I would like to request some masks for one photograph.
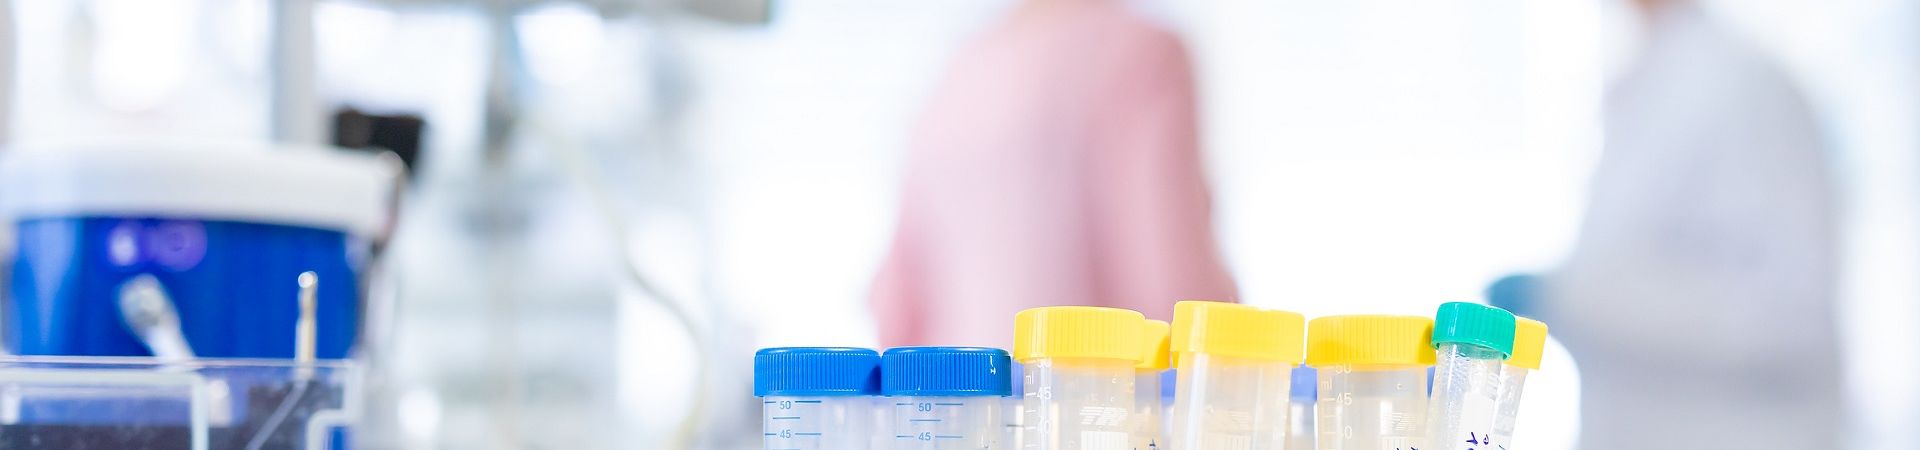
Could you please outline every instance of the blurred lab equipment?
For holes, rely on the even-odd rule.
[[[1831,156],[1812,108],[1786,73],[1757,50],[1711,20],[1701,9],[1685,1],[1645,1],[1645,36],[1606,98],[1605,146],[1592,180],[1590,201],[1575,250],[1560,272],[1548,278],[1549,299],[1541,303],[1539,318],[1555,324],[1556,333],[1581,364],[1582,448],[1622,448],[1655,445],[1668,448],[1831,448],[1841,431],[1841,380],[1835,319],[1836,275],[1835,187],[1829,172]]]
[[[12,263],[6,321],[8,350],[24,355],[113,356],[158,355],[169,361],[195,357],[294,358],[293,337],[300,311],[297,302],[264,300],[297,298],[296,276],[312,270],[320,278],[315,349],[319,358],[342,359],[353,355],[362,326],[362,279],[369,243],[386,237],[399,167],[390,159],[329,149],[243,143],[127,141],[16,147],[0,159],[0,214],[15,225],[18,239]]]
[[[1428,397],[1428,370],[1433,366],[1436,353],[1430,341],[1435,324],[1431,318],[1412,316],[1348,315],[1321,317],[1308,322],[1306,363],[1317,371],[1318,379],[1318,402],[1316,406],[1317,448],[1321,450],[1368,450],[1424,447]]]
[[[1065,306],[1035,308],[1022,311],[1015,315],[1014,358],[1024,365],[1023,450],[1060,450],[1128,448],[1133,424],[1130,414],[1134,411],[1135,380],[1144,316],[1139,312],[1113,308]]]
[[[1538,275],[1527,273],[1515,273],[1498,278],[1482,290],[1488,305],[1506,310],[1518,316],[1537,315],[1543,291],[1543,279]]]
[[[0,358],[0,426],[0,448],[23,450],[62,450],[94,448],[190,449],[195,450],[344,449],[359,409],[361,378],[355,363],[345,361],[203,360],[163,362],[145,358],[36,356]]]
[[[1121,306],[1162,316],[1176,298],[1237,299],[1235,287],[1219,255],[1211,221],[1210,197],[1201,164],[1193,83],[1187,52],[1177,36],[1142,17],[1118,0],[1025,1],[957,55],[910,137],[897,226],[891,248],[876,277],[871,299],[884,345],[959,343],[1004,347],[1013,331],[1003,318],[1027,308],[1050,305]]]
[[[1016,443],[1002,441],[1002,400],[1011,394],[1009,371],[1012,362],[1008,352],[998,349],[959,347],[905,347],[889,349],[882,355],[881,369],[883,408],[891,408],[887,427],[876,431],[888,439],[885,448],[896,450],[970,450],[1012,448]]]
[[[1532,371],[1539,370],[1547,340],[1548,327],[1542,322],[1522,317],[1516,317],[1512,354],[1501,368],[1498,407],[1493,432],[1495,441],[1511,447],[1527,376]]]
[[[763,349],[756,352],[754,360],[754,395],[763,399],[763,437],[765,450],[866,450],[873,441],[870,428],[874,421],[875,396],[880,394],[880,355],[872,350],[854,348],[792,347]]]
[[[1228,303],[1201,301],[1182,301],[1175,305],[1171,350],[1176,356],[1176,391],[1171,423],[1172,448],[1196,450],[1277,449],[1285,447],[1292,386],[1290,376],[1303,359],[1304,319],[1300,314]]]
[[[339,147],[390,152],[397,156],[407,169],[409,179],[419,172],[422,141],[426,124],[424,118],[413,114],[378,114],[365,112],[350,107],[337,110],[333,116],[331,144]]]
[[[1510,312],[1496,308],[1467,302],[1450,302],[1440,306],[1435,316],[1434,334],[1430,340],[1436,352],[1434,373],[1429,394],[1426,431],[1429,441],[1424,447],[1448,450],[1469,450],[1495,448],[1506,444],[1492,441],[1498,414],[1502,368],[1512,351],[1515,329],[1515,318]]]
[[[460,24],[473,54],[432,50],[410,59],[445,57],[475,70],[449,75],[478,84],[451,114],[427,115],[442,139],[427,149],[404,239],[395,250],[396,294],[405,300],[398,316],[394,370],[396,433],[409,447],[492,448],[595,448],[634,444],[673,449],[751,446],[755,403],[741,389],[754,381],[741,360],[709,357],[752,350],[751,330],[738,325],[722,300],[709,295],[706,207],[697,159],[682,151],[677,127],[685,99],[700,92],[698,79],[687,75],[680,33],[703,20],[745,25],[763,23],[771,9],[765,0],[680,1],[392,1],[355,8],[428,25]],[[579,64],[572,76],[555,76],[555,52]],[[480,117],[458,132],[434,119]],[[366,103],[387,101],[376,93]],[[711,391],[729,392],[720,402]]]
[[[182,361],[194,358],[192,350],[181,331],[177,309],[154,277],[142,274],[122,284],[118,304],[123,320],[129,328],[158,360],[172,362]]]
[[[1166,405],[1162,395],[1162,379],[1171,365],[1171,347],[1170,324],[1164,321],[1146,320],[1142,332],[1141,359],[1136,367],[1135,384],[1134,426],[1131,449],[1156,449],[1165,447]]]

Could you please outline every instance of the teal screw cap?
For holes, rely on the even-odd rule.
[[[1503,359],[1511,356],[1516,326],[1515,315],[1503,309],[1469,302],[1449,302],[1441,305],[1436,313],[1432,344],[1437,347],[1441,344],[1450,342],[1476,345],[1500,351]]]

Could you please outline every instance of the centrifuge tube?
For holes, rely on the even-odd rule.
[[[1135,369],[1138,364],[1143,315],[1130,310],[1095,307],[1046,307],[1025,310],[1016,315],[1016,332],[1013,356],[1024,365],[1024,448],[1028,450],[1127,450],[1133,424]]]
[[[879,391],[879,354],[873,350],[854,348],[795,347],[762,349],[755,354],[755,395],[763,400],[763,441],[765,450],[863,450],[872,444],[873,404]]]
[[[1302,366],[1295,368],[1291,376],[1290,402],[1288,415],[1287,450],[1311,450],[1315,448],[1315,417],[1314,410],[1317,399],[1317,373],[1312,367]]]
[[[891,406],[889,434],[894,450],[974,450],[1003,448],[999,442],[1005,424],[1000,417],[1001,402],[1011,393],[1010,367],[1012,363],[1008,353],[1000,349],[965,347],[904,347],[887,350],[881,357],[882,393],[887,397],[883,404]]]
[[[1277,450],[1285,447],[1292,369],[1301,362],[1304,318],[1300,314],[1221,302],[1187,301],[1176,303],[1171,346],[1176,358],[1176,393],[1171,427],[1173,448],[1183,450]]]
[[[1502,309],[1473,303],[1454,302],[1441,305],[1436,314],[1432,342],[1436,349],[1436,362],[1429,402],[1427,429],[1429,440],[1426,450],[1500,450],[1503,443],[1493,436],[1497,414],[1502,368],[1513,347],[1516,321],[1512,314]]]
[[[1164,413],[1165,406],[1161,394],[1161,380],[1163,373],[1170,368],[1170,323],[1158,320],[1145,320],[1142,334],[1141,359],[1136,368],[1134,422],[1131,448],[1135,450],[1167,449],[1162,430],[1166,417]]]
[[[1425,317],[1402,316],[1355,315],[1317,318],[1308,323],[1306,364],[1316,369],[1318,378],[1316,414],[1317,446],[1319,450],[1401,450],[1424,449],[1428,370],[1432,366],[1435,354],[1430,344],[1433,320]]]
[[[1001,419],[1003,424],[1001,436],[1002,448],[1009,449],[1018,449],[1023,445],[1025,433],[1024,418],[1024,400],[1021,395],[1011,395],[1002,399],[1001,403],[1003,413]],[[1012,387],[1011,392],[1019,394],[1024,392],[1024,367],[1016,361],[1012,367],[1011,379]]]
[[[1516,318],[1513,351],[1502,369],[1497,415],[1493,433],[1497,448],[1512,450],[1511,438],[1514,434],[1515,425],[1526,378],[1531,371],[1539,369],[1549,328],[1542,322],[1525,318]]]

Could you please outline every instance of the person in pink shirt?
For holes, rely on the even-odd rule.
[[[1210,197],[1199,150],[1194,83],[1186,51],[1177,36],[1129,10],[1122,2],[1105,0],[1032,0],[1024,3],[959,54],[912,132],[896,235],[876,280],[871,299],[884,345],[1011,345],[1015,312],[1037,306],[1080,305],[1123,307],[1166,320],[1175,301],[1186,299],[1235,300],[1237,290],[1219,255],[1212,228]]]

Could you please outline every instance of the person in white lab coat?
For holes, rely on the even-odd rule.
[[[1698,7],[1683,1],[1641,0],[1644,37],[1626,70],[1614,78],[1606,103],[1604,150],[1592,181],[1590,203],[1576,249],[1562,271],[1548,280],[1552,300],[1545,306],[1554,330],[1579,362],[1583,383],[1581,448],[1594,449],[1793,449],[1838,448],[1842,422],[1839,353],[1835,320],[1836,276],[1836,188],[1830,173],[1831,156],[1811,106],[1782,68],[1711,20]]]

